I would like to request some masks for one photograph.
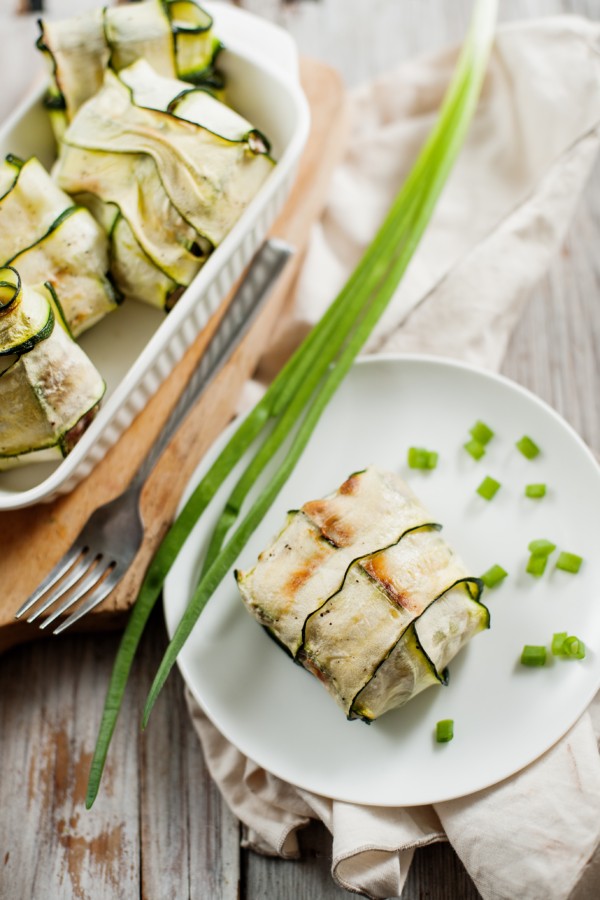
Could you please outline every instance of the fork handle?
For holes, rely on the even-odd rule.
[[[229,359],[257,317],[287,261],[294,251],[290,245],[278,239],[272,238],[263,243],[253,258],[226,311],[207,347],[200,359],[178,401],[170,414],[159,435],[142,462],[128,489],[141,489],[161,455],[178,429],[184,418],[211,381]]]

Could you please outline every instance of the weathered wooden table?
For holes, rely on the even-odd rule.
[[[303,860],[294,862],[266,859],[240,850],[240,828],[211,783],[183,703],[181,678],[176,673],[169,681],[147,734],[138,732],[139,711],[166,642],[161,616],[155,616],[139,657],[115,737],[102,793],[91,814],[82,807],[87,771],[117,641],[115,634],[97,637],[69,636],[12,649],[0,660],[0,896],[8,900],[70,898],[199,898],[203,900],[332,898],[347,895],[333,884],[329,873],[330,839],[322,826],[310,826],[301,837]],[[577,216],[560,256],[532,297],[510,345],[502,371],[540,395],[566,417],[595,451],[600,453],[600,368],[598,352],[600,345],[600,257],[597,252],[600,223],[600,170],[598,166],[579,204]],[[267,15],[292,31],[303,53],[324,59],[341,70],[350,86],[366,79],[416,53],[461,39],[470,7],[468,0],[326,0],[288,3],[271,0],[250,0],[239,4]],[[468,900],[479,896],[454,852],[445,844],[417,851],[403,899]],[[501,14],[504,19],[561,13],[578,13],[600,19],[600,0],[503,0]],[[46,6],[66,6],[64,0]]]

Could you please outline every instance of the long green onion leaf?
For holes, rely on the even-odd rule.
[[[243,475],[219,523],[200,583],[165,655],[146,704],[144,723],[177,655],[203,607],[228,570],[287,479],[307,443],[321,415],[392,296],[427,225],[439,195],[462,144],[477,101],[488,58],[496,16],[497,0],[478,0],[470,31],[435,127],[377,235],[344,288],[319,323],[280,372],[256,407],[245,419],[188,500],[160,546],[148,570],[120,644],[109,686],[89,779],[86,803],[89,809],[95,799],[132,662],[143,630],[170,568],[189,533],[229,474],[271,420],[281,417],[250,466],[255,478],[297,423],[300,411],[299,391],[318,362],[322,384],[314,377],[312,395],[308,388],[300,393],[308,412],[297,430],[288,456],[265,491],[257,499],[228,543],[223,547],[223,541],[236,520],[251,484],[251,475]]]

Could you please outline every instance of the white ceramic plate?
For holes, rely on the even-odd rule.
[[[167,318],[162,312],[142,303],[126,302],[78,340],[108,384],[101,410],[69,456],[59,463],[32,464],[0,473],[0,509],[13,509],[52,499],[73,489],[99,462],[157,390],[234,285],[280,211],[292,185],[309,127],[309,109],[299,85],[297,52],[291,38],[282,29],[244,11],[217,3],[205,4],[215,19],[215,31],[227,46],[219,61],[228,76],[229,97],[233,106],[270,137],[277,165],[228,235],[210,257]],[[41,104],[42,88],[0,128],[0,156],[12,153],[25,158],[36,154],[48,168],[53,164],[55,147],[47,115]]]
[[[369,727],[360,721],[348,722],[318,681],[289,660],[243,608],[232,574],[226,578],[210,601],[179,657],[181,671],[193,694],[222,733],[245,754],[275,774],[300,787],[344,801],[385,806],[427,804],[465,795],[509,777],[551,747],[580,716],[600,685],[600,468],[572,428],[538,398],[506,379],[456,363],[423,357],[365,359],[355,366],[330,405],[294,473],[238,560],[238,568],[248,568],[283,524],[285,511],[334,490],[348,474],[375,462],[406,477],[438,521],[444,524],[444,534],[477,576],[497,562],[511,573],[501,586],[483,593],[491,614],[492,629],[476,636],[451,664],[449,687],[426,690],[402,709],[391,712]],[[214,504],[188,541],[168,579],[165,592],[166,624],[171,635],[194,587],[209,527],[217,515]],[[575,634],[587,643],[585,661],[550,660],[546,668],[528,669],[518,663],[523,644],[548,644],[557,630]],[[525,573],[529,540],[548,537],[561,548],[584,556],[585,561],[578,576],[555,570],[553,556],[542,579]],[[475,420],[484,419],[496,433],[484,458],[476,463],[462,447]],[[409,471],[405,461],[410,444],[440,451],[439,467],[428,473]],[[438,745],[432,738],[437,720],[454,718],[456,735],[451,743]],[[543,449],[537,460],[527,461],[513,446],[526,433]],[[503,485],[491,503],[480,498],[475,490],[488,473]],[[524,497],[525,484],[545,481],[549,493],[539,502]],[[226,438],[222,436],[191,481],[195,484]]]

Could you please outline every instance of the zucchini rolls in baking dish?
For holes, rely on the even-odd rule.
[[[360,718],[369,722],[386,712],[400,706],[428,686],[447,683],[446,666],[472,636],[489,626],[489,610],[479,601],[482,586],[440,535],[440,526],[435,523],[406,483],[392,473],[372,467],[350,476],[334,494],[291,512],[283,529],[249,572],[235,572],[239,588],[247,609],[293,657],[322,682],[349,719]]]

